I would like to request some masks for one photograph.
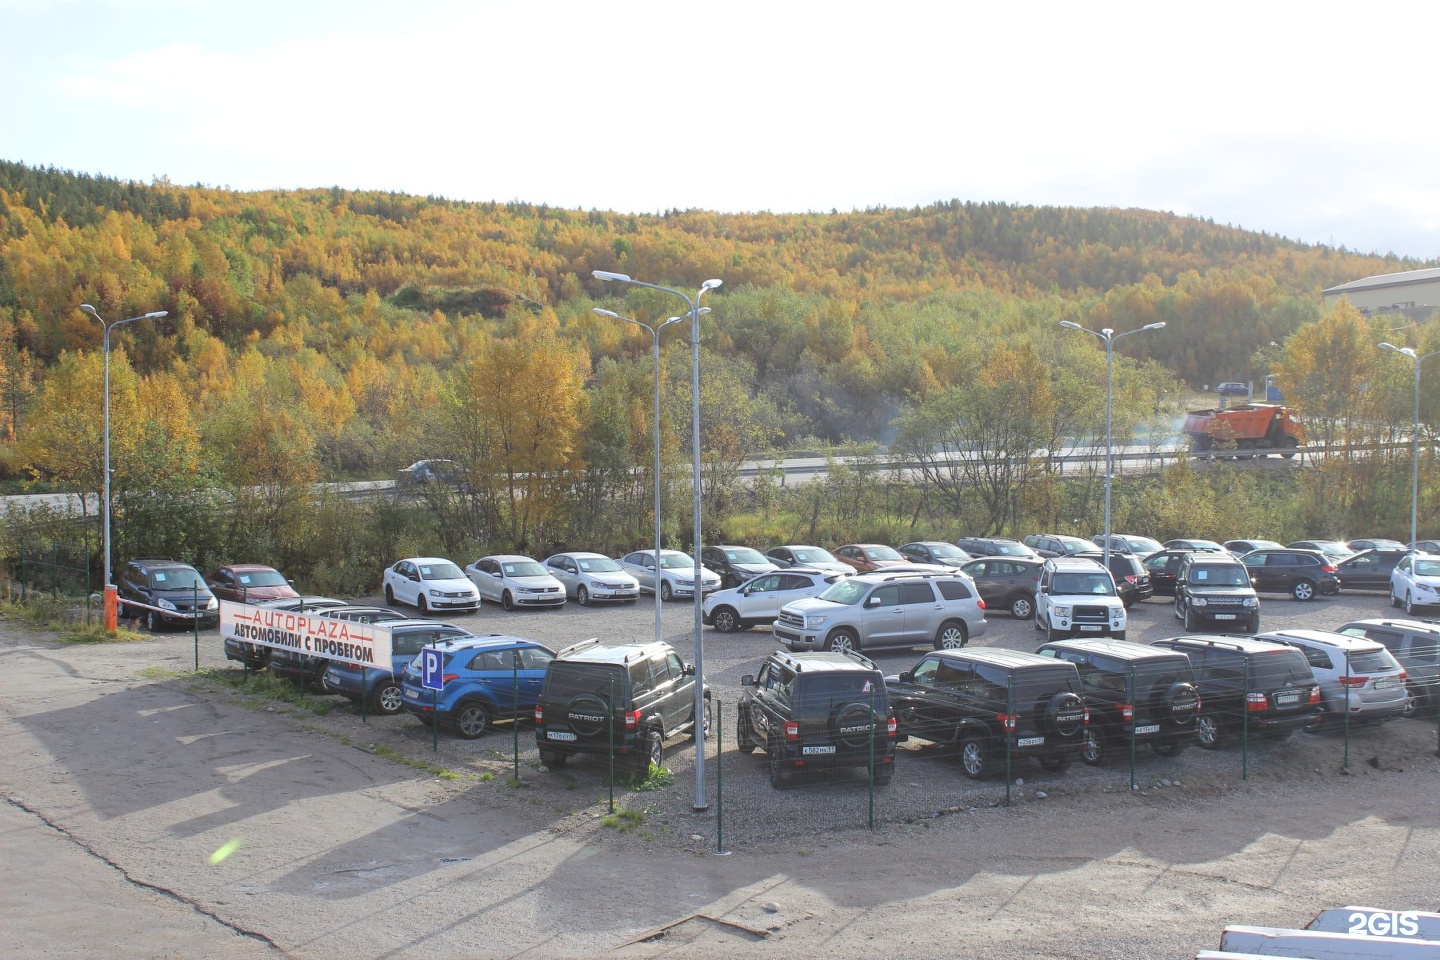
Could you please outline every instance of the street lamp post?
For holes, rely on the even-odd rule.
[[[661,499],[662,493],[660,424],[661,396],[660,332],[669,325],[687,319],[688,315],[674,316],[654,326],[596,306],[594,313],[626,322],[645,330],[651,335],[653,350],[654,378],[654,409],[653,432],[654,458],[654,557],[656,582],[655,599],[655,640],[663,640],[662,625],[662,600],[658,587],[661,565],[662,530],[661,515]],[[700,313],[708,313],[710,308],[702,307]]]
[[[707,279],[693,298],[679,290],[633,279],[625,274],[596,270],[591,273],[596,279],[628,284],[674,294],[686,302],[691,323],[692,379],[692,548],[694,556],[693,617],[696,680],[695,689],[696,759],[696,778],[694,808],[698,812],[708,809],[704,783],[704,749],[706,734],[704,727],[703,620],[703,570],[701,562],[701,449],[699,408],[700,402],[699,380],[700,366],[700,299],[708,291],[718,287],[724,282],[719,279]],[[659,589],[659,572],[657,568],[655,590]]]
[[[1410,521],[1410,542],[1412,555],[1416,550],[1418,535],[1417,522],[1419,485],[1418,481],[1420,422],[1420,387],[1421,366],[1424,360],[1434,356],[1440,355],[1440,351],[1419,355],[1415,349],[1408,347],[1400,347],[1387,342],[1381,342],[1378,347],[1399,353],[1412,361],[1414,369],[1414,397],[1412,451],[1412,505]]]
[[[93,306],[87,303],[79,308],[101,322],[103,333],[102,343],[103,361],[103,428],[102,526],[103,532],[103,615],[105,631],[114,632],[118,625],[118,602],[116,588],[112,581],[111,570],[111,501],[110,488],[111,480],[110,457],[110,353],[111,331],[121,325],[145,319],[159,319],[168,315],[168,311],[159,311],[107,323]]]
[[[1106,422],[1105,431],[1106,447],[1104,493],[1103,566],[1110,569],[1111,541],[1111,492],[1113,473],[1112,442],[1113,350],[1114,342],[1124,337],[1145,331],[1162,329],[1166,326],[1165,322],[1151,323],[1137,329],[1116,335],[1112,329],[1104,328],[1100,331],[1091,330],[1071,321],[1061,321],[1060,326],[1092,335],[1103,341],[1106,352]]]

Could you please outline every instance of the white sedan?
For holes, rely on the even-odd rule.
[[[388,604],[403,603],[415,607],[423,614],[432,610],[461,611],[474,611],[479,609],[481,601],[479,592],[457,565],[445,558],[407,558],[399,561],[384,572],[383,581],[385,599]]]
[[[589,552],[569,552],[552,555],[543,563],[548,572],[563,584],[567,596],[573,597],[582,607],[600,601],[637,602],[640,588],[635,578],[624,572],[616,561],[601,554]]]
[[[483,600],[498,602],[508,611],[516,607],[547,606],[563,606],[567,600],[564,584],[547,572],[546,568],[532,558],[518,555],[495,555],[481,558],[466,567],[465,574],[478,590]]]
[[[1392,606],[1403,606],[1407,615],[1414,616],[1420,606],[1440,607],[1440,555],[1410,554],[1401,559],[1392,571],[1390,579],[1390,598]]]
[[[694,558],[684,552],[673,550],[660,550],[659,594],[662,600],[669,600],[675,597],[693,597],[695,593],[694,571],[696,566]],[[621,568],[637,580],[642,591],[654,593],[656,589],[655,550],[634,552],[625,556],[620,562]],[[708,593],[721,588],[721,579],[718,575],[702,567],[701,593]]]

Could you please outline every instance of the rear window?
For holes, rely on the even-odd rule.
[[[1399,664],[1388,651],[1381,649],[1360,651],[1352,651],[1349,657],[1349,673],[1358,675],[1396,671],[1400,669]]]
[[[1056,669],[1052,668],[1019,670],[1011,674],[1002,669],[984,664],[976,664],[976,673],[986,681],[990,688],[989,697],[1002,706],[1005,702],[1005,691],[1008,684],[1013,695],[1012,702],[1022,707],[1042,706],[1058,692],[1081,693],[1078,674],[1073,667],[1066,669]]]
[[[803,677],[803,685],[798,686],[798,700],[808,711],[817,712],[822,709],[828,714],[829,709],[844,703],[873,698],[876,704],[886,704],[886,693],[881,675],[875,674],[846,672],[833,674],[819,674]]]
[[[545,691],[551,697],[567,699],[584,694],[593,694],[608,699],[613,691],[623,696],[626,685],[626,679],[619,665],[599,664],[569,664],[558,661],[551,664],[545,679]]]
[[[954,580],[943,580],[935,582],[945,600],[955,600],[970,599],[972,595],[971,591],[964,583]]]
[[[1192,682],[1193,676],[1188,658],[1180,657],[1134,663],[1135,679],[1135,690],[1141,695],[1151,695],[1162,692],[1176,682]]]
[[[1283,686],[1290,683],[1306,683],[1313,682],[1313,674],[1304,656],[1297,650],[1258,653],[1251,658],[1250,671],[1252,685],[1260,687],[1272,687]]]

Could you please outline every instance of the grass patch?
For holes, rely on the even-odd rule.
[[[481,782],[489,782],[495,780],[495,774],[490,771],[485,771],[478,776],[478,780]]]
[[[625,808],[619,808],[614,813],[608,814],[601,818],[602,825],[616,829],[621,832],[628,832],[637,828],[644,820],[644,812]]]
[[[121,628],[112,633],[105,630],[103,624],[95,623],[90,625],[72,626],[62,630],[59,638],[62,642],[80,644],[120,643],[133,642],[149,639],[149,635]]]
[[[631,774],[618,779],[637,791],[644,792],[652,792],[666,789],[674,785],[675,781],[673,773],[669,768],[652,764],[643,778],[636,774]]]
[[[251,673],[247,680],[244,671],[229,670],[224,672],[206,671],[208,677],[237,691],[260,700],[277,701],[294,706],[318,716],[324,716],[347,703],[342,698],[320,695],[302,689],[296,682],[274,676],[268,673]]]
[[[149,666],[140,670],[137,675],[142,679],[155,680],[163,680],[179,678],[188,675],[164,667],[156,666]]]

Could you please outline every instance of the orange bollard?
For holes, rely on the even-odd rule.
[[[114,633],[118,627],[118,597],[116,585],[108,584],[104,587],[103,602],[103,611],[104,629],[108,632]]]

